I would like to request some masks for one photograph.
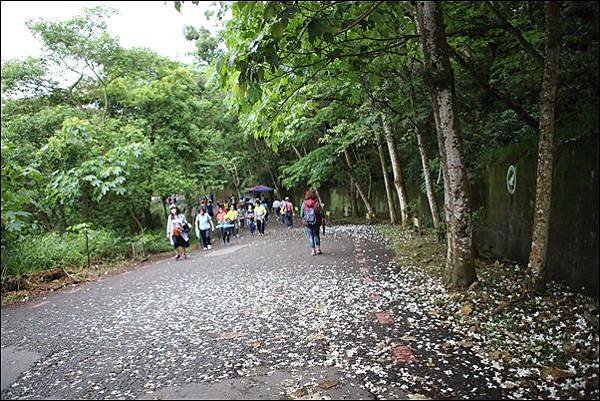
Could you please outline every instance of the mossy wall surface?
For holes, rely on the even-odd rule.
[[[598,180],[599,171],[598,136],[593,135],[563,144],[557,147],[554,164],[551,215],[548,257],[548,279],[567,282],[575,289],[586,293],[598,294],[599,269],[598,246],[599,193]],[[476,178],[471,179],[470,186],[474,216],[474,244],[479,255],[514,261],[523,266],[527,264],[530,248],[535,194],[537,155],[536,144],[528,142],[520,145],[513,145],[499,150]],[[422,224],[431,227],[431,218],[426,197],[417,182],[407,182],[408,196],[418,211]],[[322,193],[329,210],[336,215],[344,215],[344,210],[350,211],[350,201],[347,189],[336,188]],[[383,182],[373,183],[372,194],[373,205],[379,218],[388,220],[387,202]],[[513,164],[517,170],[516,192],[509,195],[506,183],[507,168]],[[365,209],[362,200],[358,199],[360,217],[365,215]],[[438,206],[442,209],[443,199],[438,196]],[[394,202],[398,204],[394,191]]]
[[[554,163],[548,258],[548,279],[565,281],[574,288],[587,293],[598,294],[599,269],[598,254],[598,211],[599,207],[598,182],[598,136],[594,135],[561,145],[557,149]],[[475,226],[474,243],[480,254],[519,262],[522,266],[527,264],[530,248],[535,190],[537,156],[534,152],[526,155],[514,152],[489,165],[471,187],[473,198],[474,210],[479,210]],[[507,169],[512,163],[517,169],[517,181],[515,194],[509,194],[506,185]]]

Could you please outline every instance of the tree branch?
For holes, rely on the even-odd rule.
[[[491,86],[485,77],[474,67],[474,63],[470,60],[465,60],[455,49],[448,45],[448,47],[451,57],[455,59],[463,68],[473,76],[478,84],[491,93],[498,99],[506,104],[511,109],[516,112],[519,117],[531,127],[537,130],[538,128],[538,121],[528,113],[522,105],[502,91]]]
[[[511,24],[508,20],[502,13],[494,1],[487,1],[486,3],[491,11],[499,22],[503,28],[513,35],[520,43],[526,52],[532,56],[539,66],[544,67],[544,57],[534,48],[532,44],[527,41],[523,36],[522,32]]]

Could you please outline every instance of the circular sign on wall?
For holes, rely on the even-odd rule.
[[[506,178],[506,183],[509,194],[514,194],[516,189],[516,168],[513,164],[508,167]]]

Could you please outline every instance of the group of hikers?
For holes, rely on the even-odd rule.
[[[185,216],[174,201],[171,204],[171,198],[166,199],[169,205],[169,215],[167,221],[167,237],[175,249],[175,260],[187,259],[186,249],[190,246],[189,234],[193,229],[199,241],[199,246],[205,251],[211,249],[211,233],[216,230],[219,237],[224,245],[229,245],[232,238],[239,238],[241,229],[247,228],[253,237],[257,232],[259,236],[264,236],[271,209],[278,221],[289,229],[293,229],[294,207],[288,196],[281,200],[277,199],[271,203],[265,198],[257,197],[253,199],[245,198],[238,201],[232,196],[230,201],[218,202],[216,213],[212,201],[205,197],[200,200],[193,226],[189,224]],[[320,204],[315,190],[311,189],[305,193],[304,200],[299,210],[301,222],[305,227],[310,249],[312,255],[321,254],[320,243],[320,227],[325,233],[325,212]]]

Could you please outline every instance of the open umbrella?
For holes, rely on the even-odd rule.
[[[273,188],[263,185],[255,185],[257,186],[248,189],[248,192],[259,193],[269,192],[273,192],[274,190]]]

